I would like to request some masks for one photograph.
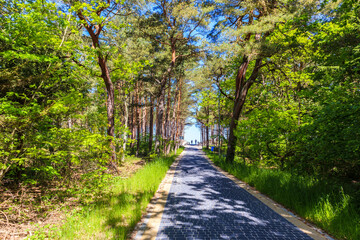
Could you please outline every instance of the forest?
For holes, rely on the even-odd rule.
[[[7,230],[0,233],[5,239],[21,229],[20,237],[73,239],[74,235],[68,235],[69,226],[76,222],[70,213],[73,205],[77,210],[73,216],[94,210],[102,197],[109,196],[110,202],[117,196],[113,189],[117,189],[123,196],[126,188],[131,192],[138,188],[145,193],[130,199],[125,205],[140,202],[134,218],[119,216],[121,227],[111,227],[109,235],[100,236],[101,239],[126,238],[135,226],[171,163],[182,150],[186,128],[195,121],[201,132],[201,143],[205,151],[218,165],[257,188],[339,239],[360,239],[360,2],[356,0],[205,0],[0,0],[0,227]],[[289,196],[276,195],[275,189],[287,185],[296,190],[298,185],[314,197],[309,200],[320,213],[306,207],[306,193],[300,192],[299,200],[291,200]],[[66,233],[46,220],[55,211],[70,214],[64,224]],[[146,184],[146,191],[136,184],[142,181]],[[256,177],[267,176],[261,185]],[[32,221],[37,225],[26,230]]]

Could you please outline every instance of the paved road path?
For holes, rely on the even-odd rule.
[[[208,162],[203,156],[203,152],[195,148],[187,148],[177,168],[165,207],[158,233],[156,239],[254,239],[258,240],[275,239],[313,239],[302,232],[292,224],[265,205],[214,168]]]

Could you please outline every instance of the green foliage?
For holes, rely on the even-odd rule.
[[[354,99],[351,103],[345,104],[337,102],[323,106],[317,114],[315,119],[311,124],[303,126],[298,133],[294,134],[293,140],[296,144],[297,150],[293,162],[297,168],[310,173],[318,173],[324,176],[339,176],[354,179],[359,179],[360,161],[359,149],[360,143],[360,135],[359,100]]]
[[[248,114],[246,118],[242,119],[239,123],[238,131],[236,133],[238,136],[240,145],[238,150],[242,156],[253,162],[261,160],[270,165],[271,163],[282,168],[284,167],[284,159],[286,159],[291,152],[291,148],[290,137],[292,132],[297,130],[298,114],[298,110],[296,104],[288,104],[284,105],[280,102],[276,101],[268,101],[265,106],[255,109]]]
[[[81,169],[80,175],[89,171],[96,171],[104,165],[107,154],[109,150],[106,146],[107,138],[96,129],[100,129],[105,125],[101,120],[101,107],[98,112],[91,111],[90,101],[93,94],[90,89],[92,84],[83,79],[83,69],[63,59],[68,59],[68,55],[74,54],[76,41],[67,36],[70,23],[66,14],[57,10],[57,6],[53,3],[40,1],[22,2],[18,3],[10,1],[2,6],[5,13],[1,26],[0,37],[1,44],[0,53],[1,65],[0,74],[2,81],[0,96],[0,134],[4,140],[0,144],[0,156],[3,160],[0,166],[0,180],[8,171],[7,180],[22,181],[34,184],[52,180],[69,181]],[[85,124],[91,125],[92,131],[81,128]]]
[[[217,122],[216,115],[216,110],[218,109],[217,104],[218,100],[218,96],[212,91],[207,89],[203,89],[202,91],[197,94],[198,95],[197,97],[199,101],[198,104],[199,110],[196,117],[198,121],[209,127],[209,126],[213,125]]]
[[[360,65],[358,51],[360,41],[355,35],[359,33],[358,20],[355,16],[358,11],[358,5],[345,1],[343,5],[331,10],[337,13],[332,19],[320,19],[301,27],[302,15],[283,25],[279,25],[267,40],[277,44],[283,51],[281,55],[273,56],[267,66],[262,69],[261,83],[250,90],[247,102],[235,135],[239,138],[237,152],[245,161],[267,166],[271,166],[298,172],[327,177],[342,177],[350,180],[359,178],[359,133],[359,74],[357,70]]]

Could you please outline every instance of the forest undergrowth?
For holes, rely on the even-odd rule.
[[[92,203],[79,205],[76,210],[68,212],[64,221],[64,224],[51,227],[46,226],[35,232],[29,239],[123,239],[127,239],[136,225],[140,220],[147,206],[172,163],[183,150],[183,148],[179,148],[176,153],[155,158],[151,161],[143,166],[131,176],[117,176],[106,181],[106,186]]]
[[[91,178],[84,176],[73,176],[72,180],[67,183],[58,181],[49,181],[47,185],[18,182],[9,183],[0,187],[0,203],[0,209],[2,214],[0,217],[0,224],[1,228],[0,237],[5,239],[9,238],[20,239],[26,236],[30,236],[39,228],[48,228],[58,224],[65,219],[65,212],[76,211],[82,206],[90,204],[98,199],[105,190],[104,187],[112,179],[112,175],[102,173],[100,174],[91,175],[95,178]],[[120,168],[120,178],[129,177],[146,164],[143,159],[135,157],[127,157]]]
[[[113,212],[114,209],[108,208],[112,204],[121,203],[120,216],[125,210],[127,215],[121,219],[130,218],[131,224],[121,230],[126,235],[140,218],[143,211],[157,187],[158,183],[176,156],[181,153],[182,149],[179,149],[177,155],[173,154],[168,157],[163,157],[155,158],[148,163],[143,159],[132,156],[127,157],[119,169],[121,174],[116,176],[109,174],[98,175],[98,178],[84,179],[79,179],[65,186],[58,183],[48,183],[53,186],[14,184],[5,186],[1,186],[0,206],[1,216],[1,220],[0,224],[1,228],[0,237],[3,239],[22,239],[29,236],[31,239],[58,238],[73,239],[68,235],[73,233],[72,237],[78,238],[77,234],[82,225],[68,225],[78,221],[78,218],[84,219],[92,209],[98,209],[92,214],[100,213],[97,211],[103,211],[100,206],[105,204],[107,210]],[[139,204],[134,211],[129,210],[132,200],[141,198]],[[136,186],[130,192],[123,189],[130,186]],[[64,228],[59,227],[65,222]],[[107,231],[113,231],[108,226]],[[148,177],[154,181],[147,181]],[[156,169],[154,172],[148,172]],[[144,182],[149,185],[143,185]]]

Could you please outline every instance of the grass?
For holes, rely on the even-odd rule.
[[[246,165],[244,163],[235,161],[234,163],[230,164],[219,158],[217,154],[214,154],[207,150],[204,150],[213,162],[224,170],[247,183],[305,219],[313,223],[335,237],[343,239],[351,239],[355,240],[360,239],[360,216],[356,201],[348,194],[344,193],[344,189],[347,185],[330,180],[319,179],[311,176],[301,176],[278,170],[260,168],[256,166]]]
[[[165,175],[170,166],[183,149],[179,149],[176,155],[158,158],[147,164],[133,175],[127,178],[121,177],[113,179],[111,185],[98,201],[88,206],[84,206],[81,211],[71,215],[61,227],[51,231],[50,236],[47,237],[59,239],[126,239],[133,229],[144,213],[147,206]],[[39,233],[36,238],[42,238]]]

